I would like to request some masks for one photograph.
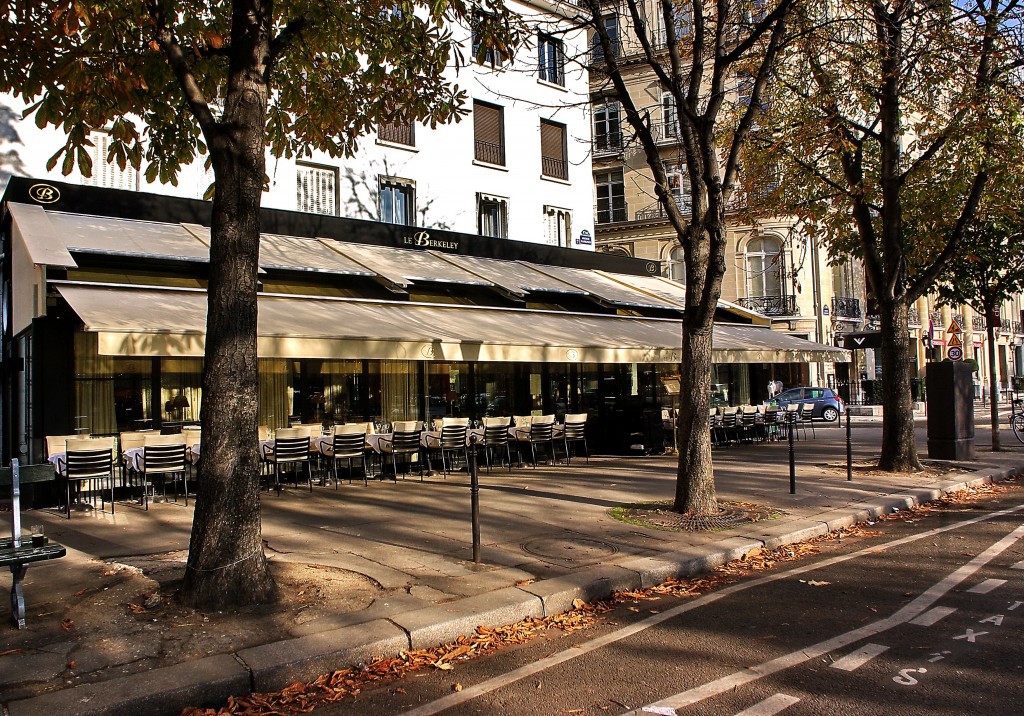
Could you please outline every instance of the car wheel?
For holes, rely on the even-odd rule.
[[[829,422],[833,422],[838,418],[839,414],[838,410],[835,407],[829,406],[823,409],[822,413],[822,417],[824,421]]]

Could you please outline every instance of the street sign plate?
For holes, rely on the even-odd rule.
[[[843,344],[844,348],[853,350],[871,348],[881,348],[882,344],[882,336],[881,332],[854,332],[842,334]]]
[[[955,361],[961,361],[963,358],[963,352],[961,346],[949,346],[947,352],[947,356],[950,360]]]
[[[962,331],[961,327],[955,319],[951,321],[951,322],[946,332],[952,334],[958,334]]]
[[[947,346],[953,347],[962,346],[962,340],[958,333],[950,335],[947,341]]]

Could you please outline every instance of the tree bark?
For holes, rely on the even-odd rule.
[[[216,190],[212,213],[207,329],[203,377],[202,434],[202,465],[182,597],[190,604],[209,608],[267,602],[278,594],[264,554],[261,532],[257,416],[258,407],[257,324],[257,276],[259,255],[260,209],[265,164],[263,140],[268,93],[265,80],[271,2],[267,0],[235,0],[228,89],[223,118],[207,137],[215,172]]]
[[[911,472],[923,469],[917,453],[911,390],[911,374],[909,323],[909,305],[902,297],[879,302],[882,335],[889,338],[880,348],[884,378],[882,382],[883,392],[883,432],[879,465],[880,469],[893,472]]]
[[[997,314],[993,306],[985,306],[986,329],[988,341],[988,359],[990,383],[989,393],[990,399],[991,446],[993,452],[1001,452],[1001,442],[999,430],[999,405],[998,401],[999,393],[997,370],[995,324]]]
[[[684,325],[682,335],[680,414],[677,428],[679,450],[676,489],[673,510],[680,513],[712,515],[718,512],[711,452],[710,431],[710,412],[712,345],[712,331],[710,327],[704,330],[693,330]]]

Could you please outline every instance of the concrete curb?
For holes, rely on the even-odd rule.
[[[407,649],[427,648],[473,633],[478,626],[498,627],[530,617],[548,616],[571,609],[573,600],[592,601],[610,596],[612,592],[652,586],[674,577],[681,578],[709,571],[716,566],[741,557],[756,548],[773,549],[919,505],[965,488],[996,482],[1024,472],[1024,468],[980,470],[969,480],[932,487],[917,487],[825,512],[813,517],[709,543],[703,546],[586,569],[569,575],[486,593],[440,605],[400,613],[391,617],[273,643],[102,682],[93,683],[7,703],[8,716],[51,716],[56,712],[92,715],[178,714],[184,707],[222,704],[229,696],[280,689],[297,680],[309,681],[327,672],[377,657],[394,656]]]

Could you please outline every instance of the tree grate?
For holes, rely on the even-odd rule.
[[[713,515],[697,515],[678,513],[671,510],[671,501],[648,503],[636,503],[615,508],[611,511],[613,517],[632,524],[661,530],[685,532],[701,532],[718,531],[745,524],[779,518],[787,513],[771,507],[747,503],[720,501],[718,513]]]

